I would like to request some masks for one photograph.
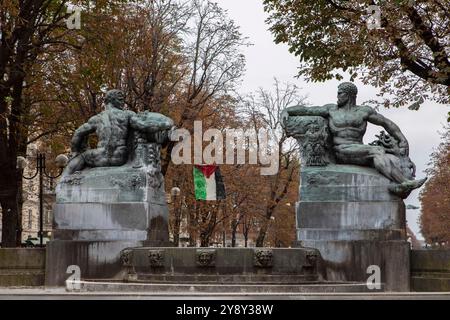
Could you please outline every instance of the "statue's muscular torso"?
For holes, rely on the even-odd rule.
[[[335,147],[337,146],[351,144],[363,144],[363,137],[367,128],[367,118],[372,110],[368,107],[360,106],[355,106],[350,110],[339,108],[335,105],[331,105],[329,108],[329,126],[333,139],[333,143]]]

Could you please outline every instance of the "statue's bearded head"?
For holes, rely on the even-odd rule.
[[[347,105],[347,104],[356,105],[357,87],[353,83],[349,82],[343,82],[345,83],[341,83],[338,87],[338,107],[341,107]]]
[[[122,110],[124,108],[125,98],[123,92],[120,90],[114,89],[107,92],[104,101],[106,105],[110,104],[114,107]]]

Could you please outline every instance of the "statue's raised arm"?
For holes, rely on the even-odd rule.
[[[287,121],[289,120],[289,117],[300,116],[318,116],[327,117],[329,114],[329,110],[332,105],[317,106],[309,107],[301,105],[298,105],[294,106],[288,107],[282,111],[281,117],[282,125],[285,126]]]
[[[173,120],[161,114],[147,111],[134,115],[131,119],[130,124],[133,129],[147,133],[155,133],[160,131],[169,130],[174,126]]]
[[[169,134],[170,130],[174,128],[174,123],[172,119],[159,113],[145,111],[137,114],[131,118],[130,123],[131,128],[137,132],[139,136],[144,136],[147,141],[157,143],[161,145],[165,145],[169,140]]]
[[[90,118],[87,122],[79,127],[75,132],[71,141],[71,151],[73,154],[77,154],[84,151],[86,148],[86,141],[88,137],[88,135],[95,132],[96,130],[96,124],[97,120],[95,115],[94,117]]]

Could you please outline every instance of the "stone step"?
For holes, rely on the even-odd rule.
[[[34,270],[30,269],[0,269],[0,287],[17,287],[22,286],[26,287],[33,286],[41,286],[44,284],[45,276],[45,271],[42,269],[38,269]]]
[[[411,287],[412,291],[421,292],[450,292],[450,277],[446,276],[446,277],[419,276],[418,276],[411,276]]]
[[[412,275],[414,277],[435,278],[439,278],[448,279],[450,280],[450,272],[438,272],[440,271],[432,272],[424,271],[414,272],[413,270]]]
[[[373,292],[378,292],[383,291],[383,286],[378,290],[369,290],[365,283],[355,283],[351,282],[341,283],[323,283],[297,284],[200,284],[195,283],[175,284],[143,283],[133,282],[134,283],[114,282],[103,282],[81,281],[77,283],[81,292],[150,292],[154,293],[161,292],[184,293],[271,293],[337,293],[352,292],[350,293]]]
[[[44,284],[45,274],[45,249],[41,248],[0,248],[0,287],[31,286],[39,286]]]
[[[212,284],[216,283],[227,284],[233,283],[234,284],[302,284],[306,283],[317,282],[319,276],[315,275],[291,275],[287,274],[283,275],[260,275],[256,274],[240,275],[222,275],[216,274],[204,275],[196,275],[176,274],[172,275],[164,274],[160,275],[156,274],[138,274],[136,279],[140,282],[155,283],[207,283]]]

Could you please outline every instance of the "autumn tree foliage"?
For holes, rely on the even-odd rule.
[[[30,124],[35,118],[32,111],[35,103],[26,92],[36,92],[34,75],[39,71],[36,67],[41,61],[46,52],[51,52],[59,47],[68,45],[66,38],[74,31],[67,27],[66,19],[72,14],[67,10],[70,5],[77,4],[82,1],[52,0],[5,0],[0,2],[0,169],[0,202],[2,210],[2,246],[10,247],[20,244],[21,220],[18,205],[22,179],[20,170],[16,169],[16,160],[18,155],[25,152],[31,130]],[[83,2],[99,9],[109,7],[120,1]]]
[[[449,22],[450,2],[446,0],[425,1],[421,0],[397,0],[379,1],[359,0],[355,1],[329,0],[312,1],[306,0],[264,0],[265,9],[270,15],[267,21],[277,43],[286,43],[294,54],[299,57],[300,62],[299,75],[311,81],[322,81],[334,78],[342,79],[342,71],[350,73],[352,79],[358,77],[365,83],[380,87],[380,96],[384,100],[378,101],[388,107],[410,104],[413,109],[426,99],[430,99],[439,103],[449,103],[450,83],[450,33]],[[374,17],[376,7],[380,13],[380,25],[375,28],[368,27],[369,18]]]
[[[429,179],[420,194],[420,198],[422,209],[420,220],[421,231],[427,243],[431,245],[444,246],[448,247],[450,244],[450,126],[447,126],[442,136],[443,140],[436,151],[431,156],[431,167],[427,171]]]
[[[227,199],[215,202],[202,202],[195,199],[191,164],[171,165],[172,143],[162,153],[167,195],[171,195],[170,204],[170,229],[175,245],[179,243],[182,220],[186,217],[190,245],[207,246],[224,241],[224,233],[235,247],[239,235],[245,239],[245,244],[258,237],[258,245],[289,246],[295,237],[293,208],[298,180],[298,162],[294,145],[287,140],[280,127],[279,116],[282,109],[301,100],[295,87],[291,85],[281,86],[277,81],[274,96],[268,90],[261,90],[250,97],[240,98],[233,94],[244,72],[245,62],[239,48],[249,44],[234,23],[218,5],[205,0],[186,1],[168,0],[140,1],[11,1],[1,3],[0,98],[0,201],[2,206],[3,246],[14,246],[20,243],[21,224],[20,211],[21,172],[15,169],[17,155],[25,156],[28,144],[39,142],[42,151],[52,158],[61,153],[67,153],[74,130],[93,115],[102,111],[104,94],[108,89],[119,88],[125,92],[127,109],[138,111],[148,110],[165,114],[174,119],[177,127],[186,129],[193,134],[193,122],[201,119],[204,129],[216,128],[225,134],[227,128],[254,129],[269,129],[271,146],[279,152],[279,170],[274,176],[260,176],[260,164],[220,165],[227,190]],[[81,9],[81,29],[67,29],[67,7],[76,3]],[[180,192],[172,197],[171,192],[175,186]]]
[[[238,48],[247,42],[239,32],[238,28],[216,4],[204,0],[188,1],[165,0],[147,1],[10,1],[1,2],[0,101],[0,199],[3,215],[3,246],[13,246],[20,243],[20,220],[18,207],[22,173],[15,169],[17,155],[25,155],[27,145],[38,140],[51,148],[53,153],[66,151],[73,131],[91,116],[102,110],[102,102],[105,91],[112,88],[122,89],[126,94],[128,108],[135,111],[150,110],[163,113],[174,118],[178,126],[184,126],[195,119],[208,102],[214,99],[218,101],[234,88],[244,69],[244,59]],[[67,8],[75,4],[81,9],[81,29],[67,29],[66,20],[70,15]],[[163,155],[165,173],[170,163],[171,144]]]
[[[180,203],[178,208],[174,206],[170,216],[170,229],[175,245],[179,245],[179,238],[181,223],[184,218],[188,223],[186,231],[189,235],[189,242],[192,247],[198,243],[202,246],[208,246],[215,242],[219,242],[224,231],[228,234],[230,221],[235,213],[244,208],[244,204],[240,199],[248,198],[250,190],[243,175],[249,169],[244,165],[219,165],[225,183],[227,195],[226,200],[210,201],[197,201],[195,197],[193,175],[193,164],[170,165],[165,177],[167,191],[175,187],[180,189]],[[201,121],[203,129],[213,128],[219,130],[225,137],[227,128],[240,127],[244,122],[235,114],[235,99],[228,97],[227,99],[211,100],[199,114],[197,120]],[[193,160],[194,134],[187,139],[191,144],[191,152],[188,159]],[[202,147],[206,147],[212,142],[203,140]]]

